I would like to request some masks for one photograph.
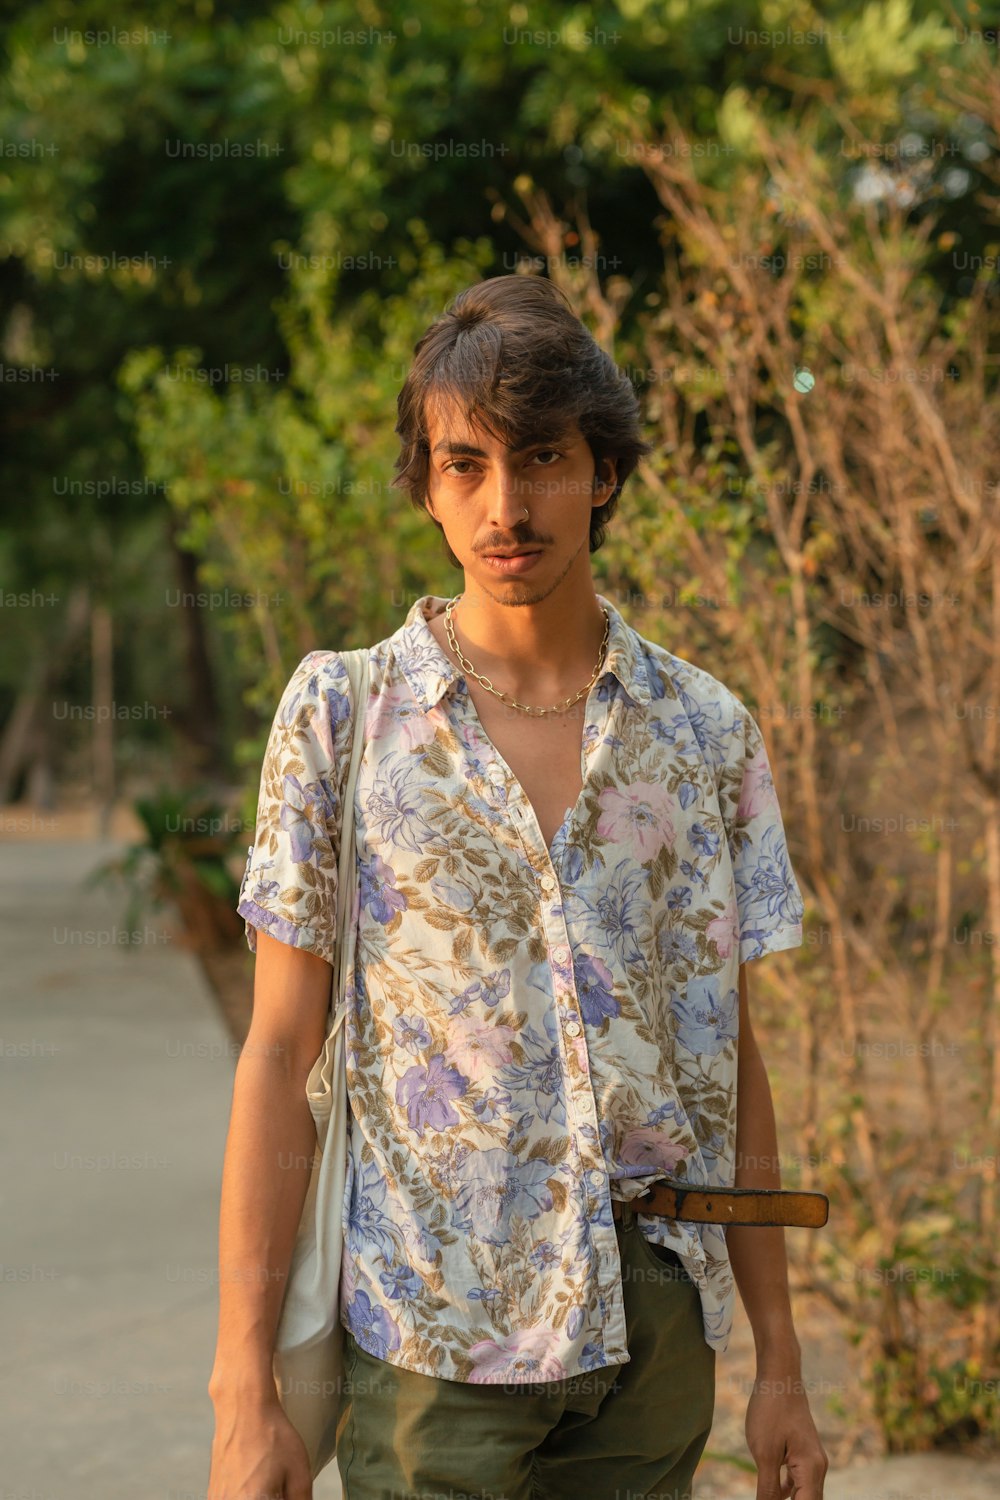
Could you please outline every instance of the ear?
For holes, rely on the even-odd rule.
[[[617,461],[609,456],[605,456],[596,467],[594,478],[594,505],[598,507],[606,503],[616,486],[617,482]]]

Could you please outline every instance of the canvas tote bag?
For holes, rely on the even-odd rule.
[[[354,793],[362,750],[368,689],[368,648],[341,653],[351,681],[354,718],[351,760],[343,799],[338,892],[337,962],[332,986],[328,1036],[308,1076],[305,1090],[316,1127],[317,1147],[292,1256],[274,1345],[273,1370],[282,1408],[304,1442],[314,1478],[335,1456],[339,1396],[344,1370],[343,1330],[340,1321],[339,1283],[344,1240],[342,1222],[347,1171],[348,1111],[344,1025],[348,954],[347,919],[354,914],[356,898],[354,816]]]

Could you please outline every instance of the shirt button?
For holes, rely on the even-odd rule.
[[[569,948],[565,945],[559,945],[553,949],[553,956],[556,962],[562,964],[567,963],[570,957],[570,953]]]
[[[575,1020],[571,1020],[566,1025],[565,1029],[567,1034],[574,1037],[578,1036],[580,1034],[581,1030],[580,1024]]]
[[[543,875],[540,879],[540,887],[544,893],[549,894],[553,891],[555,883],[552,877],[548,875]]]

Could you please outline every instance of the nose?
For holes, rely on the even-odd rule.
[[[525,495],[527,487],[517,471],[504,464],[497,466],[491,480],[488,501],[488,522],[499,531],[510,532],[526,521],[525,510],[529,507]]]

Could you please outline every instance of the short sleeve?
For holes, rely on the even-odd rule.
[[[739,960],[741,964],[770,952],[792,948],[803,943],[803,898],[790,860],[780,809],[762,733],[747,707],[733,697],[734,718],[720,785],[720,799],[733,871],[739,927]]]
[[[340,806],[346,780],[352,712],[350,682],[342,658],[336,652],[316,651],[303,658],[281,696],[272,724],[262,766],[254,843],[250,846],[237,909],[244,920],[248,945],[255,953],[257,929],[285,943],[314,953],[333,964],[336,956],[338,869],[340,846]]]

